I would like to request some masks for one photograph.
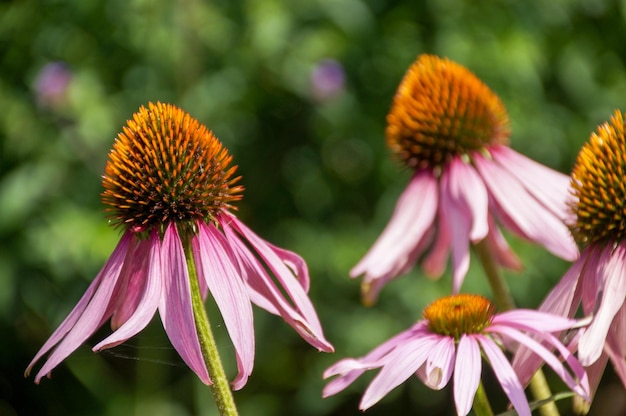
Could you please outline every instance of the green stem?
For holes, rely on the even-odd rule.
[[[473,246],[479,257],[494,295],[494,299],[497,307],[500,311],[507,311],[515,308],[515,303],[494,259],[485,239]],[[541,400],[550,398],[552,394],[542,370],[540,368],[532,378],[529,384],[529,389],[536,400]],[[554,401],[550,401],[539,408],[539,413],[543,416],[559,416],[558,410]]]
[[[198,279],[193,254],[191,247],[191,243],[188,238],[183,244],[189,273],[192,304],[195,321],[202,354],[208,371],[209,376],[213,383],[209,386],[221,416],[237,416],[238,412],[234,400],[219,354],[204,305],[200,291]]]
[[[476,393],[474,397],[473,405],[473,409],[476,416],[494,416],[494,414],[486,394],[482,381],[480,381]]]

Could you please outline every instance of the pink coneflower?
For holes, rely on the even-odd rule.
[[[335,394],[344,389],[367,370],[381,368],[366,390],[360,403],[360,409],[365,410],[374,405],[393,389],[415,374],[430,388],[438,390],[446,386],[454,373],[454,400],[458,414],[463,416],[469,413],[480,381],[482,368],[481,355],[489,362],[506,395],[520,416],[531,414],[524,390],[502,349],[502,345],[520,344],[525,345],[546,362],[573,391],[587,398],[589,389],[586,375],[581,365],[565,346],[551,333],[571,328],[576,325],[576,321],[531,310],[514,310],[495,315],[495,307],[481,295],[458,294],[439,299],[426,308],[423,314],[424,319],[384,343],[362,358],[341,360],[325,371],[324,378],[340,376],[328,383],[323,392],[324,398]],[[529,335],[537,337],[559,351],[561,357],[568,365],[571,372],[564,366],[560,359]]]
[[[622,112],[616,111],[610,121],[601,125],[581,150],[571,176],[573,198],[571,206],[575,221],[572,225],[572,233],[582,248],[581,255],[546,298],[540,307],[542,311],[572,317],[581,307],[585,315],[594,315],[590,326],[584,329],[578,341],[578,353],[581,363],[587,367],[593,396],[609,359],[613,364],[616,372],[626,388],[626,176],[626,131]],[[522,381],[527,382],[540,365],[522,349],[513,361]]]
[[[103,178],[103,201],[108,207],[113,222],[124,228],[124,233],[113,253],[77,305],[36,355],[26,370],[27,375],[42,356],[53,351],[35,377],[37,383],[91,336],[101,326],[110,319],[113,332],[92,349],[98,351],[116,346],[141,331],[158,311],[170,341],[187,365],[207,384],[211,382],[201,350],[192,303],[192,285],[205,294],[210,293],[219,308],[236,353],[238,374],[232,384],[235,389],[243,388],[253,368],[254,356],[254,335],[251,302],[281,317],[309,343],[322,351],[334,351],[325,339],[316,313],[308,297],[309,277],[305,262],[295,253],[273,246],[256,235],[230,212],[231,203],[240,199],[243,188],[237,185],[236,166],[229,167],[232,158],[211,131],[180,109],[171,105],[149,103],[148,108],[142,107],[127,124],[114,143]]]
[[[497,96],[471,72],[452,61],[422,54],[409,69],[399,87],[387,119],[386,135],[388,147],[414,171],[413,177],[398,201],[390,222],[368,253],[351,271],[351,277],[365,275],[362,285],[363,301],[372,305],[386,282],[410,270],[418,260],[426,272],[434,277],[442,275],[451,250],[453,267],[453,292],[458,292],[469,267],[469,243],[485,242],[499,265],[514,269],[522,266],[501,235],[499,225],[523,238],[542,245],[556,255],[568,260],[574,260],[578,254],[576,246],[563,222],[566,212],[568,177],[526,158],[508,147],[509,123],[505,108]]]

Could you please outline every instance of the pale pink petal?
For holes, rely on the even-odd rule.
[[[490,363],[495,375],[512,405],[520,416],[531,416],[529,405],[522,386],[508,360],[500,348],[490,339],[482,335],[476,335],[477,338]]]
[[[494,207],[500,219],[504,225],[519,235],[543,246],[554,254],[564,259],[572,261],[578,257],[578,250],[568,229],[564,222],[538,202],[533,196],[529,194],[519,181],[498,163],[485,158],[477,152],[473,158],[474,162],[495,202]]]
[[[540,311],[562,316],[573,316],[577,308],[580,297],[576,300],[578,281],[581,271],[585,263],[584,251],[583,255],[573,264],[560,281],[551,291],[545,299],[539,309]],[[527,385],[534,374],[540,367],[543,363],[540,357],[532,353],[533,352],[522,344],[513,358],[513,367],[523,385]]]
[[[428,330],[425,321],[420,321],[412,326],[409,330],[401,332],[377,347],[365,356],[358,359],[343,359],[333,365],[324,371],[323,376],[324,379],[334,376],[340,375],[328,383],[323,390],[323,398],[336,394],[344,389],[367,370],[377,368],[383,365],[386,361],[386,356],[398,346],[410,339],[433,336]]]
[[[201,220],[198,224],[199,232],[197,238],[194,238],[194,248],[195,262],[198,266],[199,278],[204,279],[223,317],[225,325],[235,348],[238,370],[238,375],[233,382],[233,387],[236,391],[243,387],[252,371],[254,362],[254,348],[255,344],[252,309],[245,285],[236,266],[237,262],[232,253],[224,236],[212,225],[208,226]]]
[[[566,203],[569,197],[570,183],[570,177],[547,167],[526,157],[507,146],[492,146],[490,150],[491,155],[520,182],[523,184],[527,191],[557,216],[563,220],[567,219],[570,210]]]
[[[520,309],[515,309],[497,314],[492,320],[492,325],[504,325],[523,330],[533,332],[557,332],[572,328],[576,326],[577,322],[576,320],[563,317],[553,314],[534,310]]]
[[[535,340],[513,328],[507,327],[503,325],[493,325],[489,328],[489,332],[500,334],[516,341],[530,349],[541,358],[541,360],[550,366],[555,372],[568,386],[572,390],[584,397],[588,397],[589,391],[589,386],[587,376],[583,368],[571,353],[554,337],[549,334],[543,334],[539,332],[532,332],[536,335],[540,336],[542,340],[546,341],[551,347],[556,348],[569,365],[573,372],[576,379],[573,378],[561,362],[552,352]]]
[[[145,287],[142,292],[141,299],[133,313],[121,326],[105,339],[93,347],[93,351],[99,351],[103,349],[111,348],[124,342],[147,326],[152,319],[155,313],[161,297],[163,273],[161,264],[160,243],[157,230],[151,232],[149,243],[149,259]]]
[[[473,335],[469,336],[464,334],[461,337],[457,346],[456,361],[454,371],[454,398],[458,416],[466,416],[472,408],[474,397],[479,385],[481,376],[482,368],[480,349],[478,344]]]
[[[458,293],[464,278],[469,268],[470,260],[469,246],[470,244],[470,232],[472,225],[472,214],[467,203],[463,198],[464,197],[459,189],[459,184],[451,181],[455,178],[451,172],[454,161],[449,170],[445,170],[441,180],[441,208],[442,216],[447,220],[447,227],[450,231],[452,239],[453,286],[452,293]]]
[[[433,348],[426,361],[426,365],[421,367],[418,371],[418,375],[423,382],[432,389],[439,390],[446,386],[451,378],[454,367],[456,350],[453,337],[442,337]]]
[[[489,230],[488,226],[487,207],[488,196],[485,186],[474,168],[459,159],[453,159],[445,169],[441,177],[441,218],[447,223],[452,239],[452,253],[453,275],[452,293],[458,293],[469,268],[470,260],[469,247],[471,242],[475,243],[484,239]]]
[[[359,406],[360,410],[366,410],[382,399],[386,394],[405,381],[418,370],[419,367],[425,362],[436,343],[439,337],[433,335],[408,340],[399,345],[391,352],[387,355],[385,364],[377,375],[372,381],[364,393]]]
[[[350,271],[350,276],[356,277],[364,273],[369,280],[382,279],[387,280],[396,276],[398,271],[406,269],[410,259],[415,257],[413,250],[423,238],[428,229],[433,226],[433,222],[437,209],[437,180],[430,171],[425,170],[415,174],[398,200],[393,214],[387,226],[363,259]]]
[[[268,300],[281,315],[305,340],[322,351],[330,352],[334,350],[332,346],[324,337],[322,328],[314,308],[304,289],[296,279],[292,272],[267,244],[235,217],[229,214],[224,214],[218,219],[235,253],[239,260],[241,269],[246,275],[247,280],[256,279],[257,292],[268,295]],[[238,237],[231,227],[235,228],[239,234],[245,238],[273,273],[282,288],[278,293],[274,281],[263,271],[264,267],[259,263],[255,256],[250,253],[245,245]],[[290,305],[283,301],[282,290],[286,293],[294,304]]]
[[[623,305],[626,297],[626,248],[623,244],[619,244],[613,251],[611,256],[605,265],[603,273],[605,277],[601,300],[592,322],[583,334],[579,342],[579,356],[583,365],[590,365],[597,360],[602,352],[604,344],[607,334],[615,316]]]
[[[454,159],[449,165],[447,171],[442,178],[442,185],[445,179],[449,188],[448,193],[455,202],[466,212],[470,213],[471,223],[469,238],[474,243],[481,241],[487,234],[489,230],[488,215],[488,194],[482,179],[476,170],[469,164],[464,162],[460,159]]]
[[[66,358],[93,334],[96,330],[108,317],[105,312],[109,304],[125,259],[128,248],[134,238],[132,232],[126,232],[105,264],[78,303],[38,352],[25,371],[25,376],[29,374],[36,362],[56,345],[59,344],[53,352],[35,377],[35,383],[39,383],[42,377],[47,375],[62,361]]]
[[[160,276],[162,280],[162,295],[158,307],[163,325],[170,341],[185,363],[193,370],[203,383],[209,385],[211,382],[201,350],[192,304],[190,282],[190,278],[184,250],[175,224],[170,224],[167,228],[163,237],[161,253],[161,260],[162,268]]]

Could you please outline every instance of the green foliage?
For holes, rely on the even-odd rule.
[[[112,352],[94,355],[86,345],[55,370],[52,378],[37,386],[21,375],[30,359],[79,298],[115,246],[120,231],[108,227],[100,200],[100,177],[114,136],[134,111],[150,100],[177,104],[212,129],[233,154],[246,190],[237,214],[264,238],[301,254],[308,262],[312,277],[311,296],[336,354],[318,354],[277,318],[256,310],[257,357],[250,383],[235,395],[242,415],[359,415],[357,404],[368,376],[340,395],[322,401],[322,370],[342,357],[359,356],[420,318],[422,307],[451,289],[451,273],[434,283],[415,270],[384,288],[379,304],[367,310],[359,302],[359,281],[348,279],[348,271],[367,250],[385,224],[410,174],[391,158],[384,145],[385,116],[403,73],[419,53],[429,52],[448,57],[468,67],[503,99],[512,119],[512,148],[567,174],[583,141],[616,108],[625,109],[626,83],[623,3],[604,1],[424,1],[345,0],[289,1],[283,0],[213,1],[20,1],[0,3],[0,331],[0,414],[129,415],[168,415],[217,414],[208,391],[180,361],[156,319],[148,330]],[[509,274],[514,296],[521,306],[535,307],[568,266],[532,245],[509,238],[528,268],[521,275]],[[398,389],[366,414],[454,414],[450,391],[432,392],[415,380]],[[335,94],[314,89],[312,73],[324,59],[333,59],[342,66],[346,82]],[[43,67],[61,61],[71,76],[66,88],[56,94],[41,96],[36,84]],[[490,295],[475,258],[464,289]],[[235,367],[226,333],[218,329],[230,373]]]

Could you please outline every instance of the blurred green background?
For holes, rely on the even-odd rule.
[[[386,286],[376,307],[364,309],[359,300],[359,281],[349,279],[348,272],[370,246],[385,225],[410,173],[391,158],[384,145],[385,115],[404,72],[419,53],[433,53],[453,59],[471,69],[503,99],[512,121],[511,147],[555,169],[569,174],[578,150],[598,124],[608,119],[614,108],[626,109],[626,2],[593,0],[453,1],[318,0],[314,1],[261,0],[237,1],[161,0],[61,1],[16,0],[0,2],[0,415],[217,415],[210,393],[183,364],[167,340],[158,318],[141,334],[111,351],[93,355],[90,348],[108,332],[106,326],[38,386],[22,376],[27,363],[84,292],[117,243],[119,232],[107,226],[100,200],[100,179],[111,143],[127,119],[148,100],[177,104],[212,129],[232,153],[246,190],[237,215],[268,241],[300,253],[308,262],[312,278],[311,296],[336,354],[319,354],[278,318],[255,309],[257,348],[255,368],[247,386],[235,394],[242,415],[358,415],[359,398],[373,374],[367,374],[340,395],[322,401],[322,370],[343,357],[360,356],[420,318],[422,307],[451,290],[450,273],[435,283],[416,270]],[[529,244],[508,238],[527,266],[523,274],[506,273],[519,306],[535,307],[569,265]],[[431,392],[414,377],[366,413],[370,415],[409,414],[453,415],[451,388]],[[591,414],[610,415],[625,392],[609,366]],[[463,290],[491,295],[475,258]],[[234,374],[232,349],[221,325],[216,330],[231,378]],[[507,402],[487,369],[487,386],[497,411],[503,411]],[[217,312],[210,306],[213,322],[219,325]]]

